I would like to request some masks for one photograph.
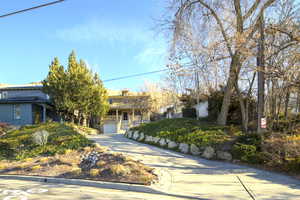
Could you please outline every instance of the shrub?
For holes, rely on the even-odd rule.
[[[251,134],[242,134],[237,138],[236,142],[239,143],[249,145],[254,145],[257,149],[258,150],[260,151],[262,142],[262,138],[261,134],[253,133]]]
[[[99,161],[96,163],[97,167],[101,167],[100,168],[104,166],[106,163],[105,161]]]
[[[34,165],[36,166],[32,166],[31,169],[32,171],[36,171],[41,169],[41,166],[39,165]]]
[[[121,176],[129,174],[130,172],[129,168],[126,167],[120,164],[114,164],[116,165],[111,165],[109,169],[112,174],[114,175]]]
[[[35,144],[43,146],[47,144],[48,139],[49,135],[49,134],[50,133],[45,130],[40,130],[42,131],[38,131],[33,134],[33,140]]]
[[[36,157],[41,155],[46,156],[51,156],[57,154],[57,153],[62,154],[68,149],[79,149],[88,146],[92,146],[93,142],[84,137],[84,136],[73,130],[73,128],[69,126],[64,124],[56,123],[53,122],[51,123],[40,124],[36,125],[24,126],[17,130],[10,131],[9,133],[4,136],[0,138],[0,159],[24,159],[30,157]],[[32,138],[36,138],[36,142],[32,142]],[[48,138],[45,136],[49,135],[45,131],[51,133]]]
[[[234,145],[232,151],[233,157],[247,163],[255,164],[259,164],[263,162],[263,157],[261,152],[257,151],[257,147],[255,145],[251,145],[238,143]]]
[[[100,171],[99,169],[91,169],[89,173],[90,175],[90,176],[94,177],[99,175]]]
[[[217,126],[213,124],[202,123],[197,120],[184,118],[180,118],[178,119],[167,119],[155,122],[144,124],[138,127],[132,128],[133,130],[145,133],[146,135],[157,136],[163,138],[169,139],[176,142],[181,143],[195,144],[201,146],[216,145],[228,141],[231,137],[226,132],[227,127],[221,126]]]
[[[275,134],[272,135],[272,136],[265,140],[262,147],[265,157],[266,166],[267,165],[273,167],[278,168],[285,171],[294,172],[300,172],[300,135],[294,136]]]
[[[71,169],[71,173],[76,175],[80,175],[82,173],[82,169],[78,167],[74,167]]]

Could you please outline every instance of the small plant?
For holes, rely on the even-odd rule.
[[[7,169],[7,165],[3,164],[0,164],[0,170],[4,170]]]
[[[95,177],[99,175],[100,171],[99,169],[91,169],[89,172],[90,176]]]
[[[39,165],[34,165],[36,166],[32,166],[31,169],[32,171],[36,171],[41,169],[41,166]]]
[[[129,174],[130,172],[129,168],[128,168],[124,166],[119,164],[115,164],[115,165],[110,166],[110,168],[109,168],[112,174],[115,175],[120,176]]]
[[[139,181],[149,184],[150,184],[153,179],[152,175],[148,174],[144,174],[140,176]]]
[[[106,163],[105,161],[98,161],[96,165],[98,166],[96,167],[100,167],[100,168],[104,166]]]
[[[44,163],[49,161],[49,158],[48,157],[44,157],[40,159],[40,162]]]
[[[68,150],[65,150],[65,154],[69,154],[73,152],[75,150],[70,149],[66,149]]]
[[[257,147],[255,145],[251,145],[238,143],[234,145],[232,151],[234,159],[235,158],[247,163],[255,164],[259,164],[263,162],[263,155],[261,152],[257,151]]]
[[[33,158],[27,158],[23,161],[28,162],[32,162],[33,160]]]
[[[50,133],[45,130],[40,130],[42,131],[38,131],[33,134],[33,139],[34,143],[39,145],[41,146],[45,146],[47,144],[49,135],[49,134]]]
[[[80,175],[82,173],[82,169],[78,167],[74,167],[71,169],[71,173],[75,174],[76,175]]]

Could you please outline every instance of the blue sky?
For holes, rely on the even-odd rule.
[[[24,13],[0,19],[1,41],[0,56],[1,60],[0,69],[0,83],[20,84],[39,81],[43,79],[47,74],[49,65],[51,61],[56,55],[65,66],[69,54],[72,50],[76,51],[78,57],[86,61],[91,69],[98,72],[103,80],[137,73],[141,73],[161,69],[165,67],[167,52],[167,46],[166,41],[163,35],[159,35],[155,29],[155,22],[154,18],[159,18],[163,13],[164,9],[163,0],[112,0],[108,1],[100,0],[67,0],[66,2]],[[158,80],[161,74],[147,76],[105,83],[105,86],[110,89],[121,89],[126,88],[138,90],[145,80]],[[26,8],[51,1],[23,0],[1,0],[0,14]]]

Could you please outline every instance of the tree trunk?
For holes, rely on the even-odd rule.
[[[217,123],[219,125],[226,125],[229,108],[230,106],[231,96],[234,90],[234,85],[238,77],[240,69],[240,56],[237,54],[235,54],[232,58],[229,75],[226,86],[222,104],[221,110],[218,116]]]
[[[288,116],[288,109],[290,97],[290,92],[288,88],[287,89],[285,101],[285,107],[284,114],[286,120]]]

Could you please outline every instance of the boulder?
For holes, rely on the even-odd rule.
[[[125,134],[123,135],[126,137],[128,137],[128,135],[130,131],[131,130],[126,130]]]
[[[159,143],[161,147],[163,147],[167,145],[166,141],[163,137],[162,139],[160,139]]]
[[[127,136],[128,138],[132,138],[132,134],[133,136],[132,131],[129,131]]]
[[[138,131],[135,131],[132,137],[135,141],[136,140],[138,139],[140,135],[139,135]]]
[[[185,143],[180,143],[179,148],[179,150],[183,153],[188,153],[189,151],[189,145]]]
[[[145,138],[145,142],[152,142],[152,136],[146,136]]]
[[[159,142],[160,138],[158,137],[153,137],[152,140],[152,142],[157,143]]]
[[[178,147],[178,144],[175,142],[172,141],[168,142],[168,147],[169,149],[173,149]]]
[[[201,153],[199,148],[194,144],[191,144],[190,147],[190,151],[192,155],[200,155],[200,153]]]
[[[140,133],[140,135],[138,139],[138,141],[142,141],[146,138],[145,137],[144,133]]]
[[[231,151],[232,148],[236,141],[232,140],[233,141],[227,141],[223,143],[218,145],[217,148],[217,150],[225,152],[227,152]]]
[[[228,152],[221,151],[217,151],[217,158],[222,160],[231,161],[232,159],[232,155]]]
[[[207,158],[205,159],[210,159],[216,156],[214,155],[216,154],[214,148],[213,148],[209,146],[208,148],[207,146],[202,154],[202,157]]]

